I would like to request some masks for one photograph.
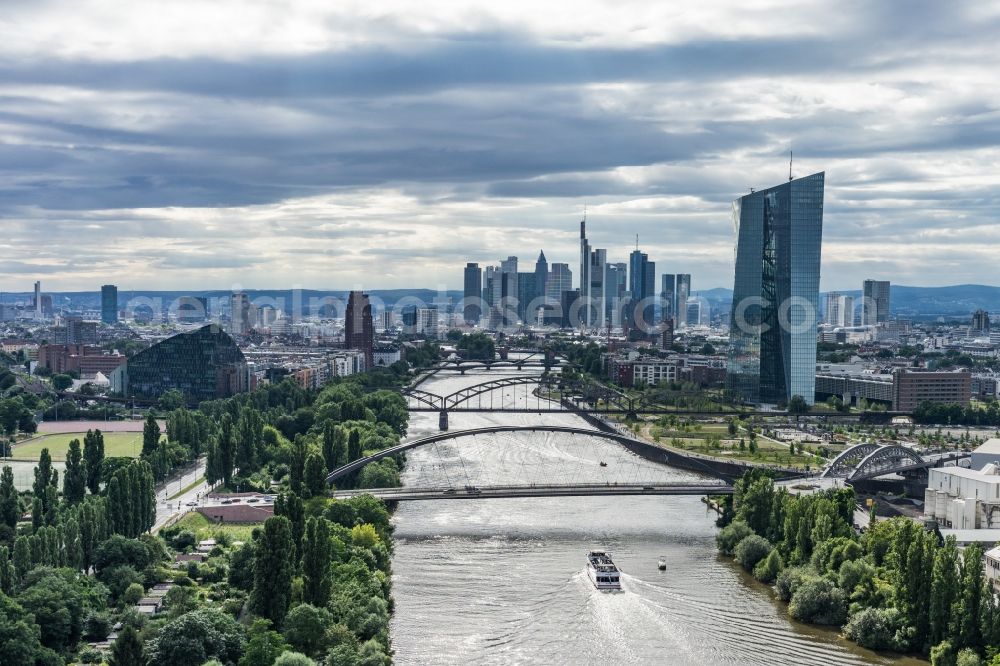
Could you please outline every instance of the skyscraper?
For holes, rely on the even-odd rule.
[[[733,218],[737,231],[737,245],[733,301],[730,322],[730,341],[727,388],[746,401],[754,403],[786,403],[797,394],[811,405],[815,400],[816,333],[822,226],[824,177],[822,172],[740,197],[733,205]]]
[[[590,269],[591,255],[590,246],[586,236],[586,212],[580,223],[580,297],[587,304],[590,294]],[[585,319],[584,326],[587,323]]]
[[[349,349],[355,349],[363,351],[365,355],[366,370],[374,367],[373,349],[374,345],[374,330],[371,307],[368,296],[360,291],[350,291],[345,314],[345,347]]]
[[[844,295],[837,292],[828,292],[826,300],[826,315],[825,320],[827,324],[840,327],[850,327],[854,325],[854,298],[848,295]]]
[[[464,270],[464,301],[463,316],[466,324],[470,325],[474,325],[478,323],[482,314],[480,300],[482,297],[482,272],[478,264],[470,262],[466,266]]]
[[[637,329],[644,334],[651,333],[655,323],[654,318],[655,278],[655,262],[649,261],[647,255],[636,248],[630,255],[629,269],[629,291],[631,295],[631,302],[628,308],[628,323],[633,330]]]
[[[231,302],[231,335],[244,335],[248,333],[250,328],[250,303],[248,295],[242,292],[232,293]]]
[[[43,315],[41,295],[41,290],[40,281],[36,281],[34,284],[34,307],[35,313],[34,315],[35,319],[41,319]]]
[[[664,322],[675,318],[676,279],[674,274],[665,274],[661,274],[661,294],[660,298],[661,314],[661,320]]]
[[[563,292],[572,290],[572,272],[567,263],[553,263],[550,267],[549,277],[546,288],[546,294],[547,298],[557,303],[561,302]]]
[[[674,302],[675,324],[675,328],[684,328],[687,324],[687,316],[686,303],[691,294],[691,274],[676,274],[676,288]]]
[[[591,249],[590,262],[588,270],[590,281],[589,297],[590,301],[585,311],[587,315],[587,323],[588,327],[604,328],[604,316],[606,311],[605,294],[606,249]]]
[[[889,319],[890,299],[890,282],[867,279],[863,281],[862,326],[874,326],[887,323]]]
[[[605,316],[612,326],[618,327],[622,326],[622,317],[625,295],[628,290],[628,263],[617,262],[606,264],[605,285],[605,295],[606,307]]]
[[[544,298],[547,293],[547,285],[549,273],[548,263],[543,251],[541,251],[535,265],[533,298]]]
[[[101,288],[101,319],[104,324],[115,324],[118,320],[118,291],[116,285],[103,285]]]

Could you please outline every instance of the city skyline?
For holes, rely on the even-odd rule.
[[[156,16],[138,2],[108,13],[95,4],[52,1],[5,7],[9,37],[0,48],[7,178],[0,192],[6,235],[0,262],[3,290],[41,278],[55,292],[115,281],[124,289],[258,288],[296,284],[347,289],[455,285],[454,265],[495,260],[497,246],[526,258],[544,246],[551,260],[575,264],[575,222],[586,204],[591,244],[624,257],[635,232],[658,263],[698,275],[701,286],[726,286],[733,276],[729,201],[787,175],[789,150],[795,150],[794,173],[827,172],[827,225],[821,290],[852,290],[859,274],[926,286],[983,282],[991,272],[1000,135],[992,73],[1000,63],[991,37],[1000,19],[996,9],[970,3],[836,7],[718,5],[677,13],[666,5],[623,11],[610,3],[584,2],[569,16],[557,9],[481,3],[458,13],[442,2],[378,14],[348,3],[329,9],[318,3],[225,5],[210,13],[191,3]],[[767,92],[751,100],[739,94],[750,86]]]

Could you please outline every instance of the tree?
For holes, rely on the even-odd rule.
[[[129,625],[125,625],[112,645],[108,660],[109,666],[135,666],[144,664],[146,659],[143,644],[136,629]]]
[[[254,586],[250,598],[250,609],[255,615],[268,619],[277,627],[281,626],[287,612],[291,599],[292,576],[295,568],[291,558],[295,551],[291,523],[286,517],[277,515],[266,520],[255,548],[254,577]]]
[[[755,534],[752,534],[741,540],[734,549],[734,556],[744,569],[752,572],[757,564],[766,557],[768,556],[772,549],[771,545],[765,538]]]
[[[232,663],[237,661],[242,653],[246,635],[244,628],[231,616],[217,609],[203,608],[188,613],[169,622],[149,645],[149,666],[175,666],[190,664],[200,665],[213,658],[223,663]]]
[[[788,412],[791,414],[804,414],[810,412],[811,407],[801,395],[796,394],[791,397],[788,404]]]
[[[971,648],[976,649],[980,647],[982,634],[979,622],[983,588],[982,564],[983,550],[981,544],[975,543],[965,549],[962,554],[960,572],[960,585],[953,612],[954,623],[952,644],[955,649]]]
[[[183,393],[177,389],[169,389],[159,396],[158,407],[166,412],[170,412],[184,407],[185,403],[185,398]]]
[[[347,460],[346,456],[347,452],[347,438],[344,429],[334,424],[333,421],[327,421],[324,426],[323,437],[323,454],[328,470],[332,470],[346,464]]]
[[[69,374],[56,374],[51,377],[52,386],[57,391],[65,391],[73,386],[73,379]]]
[[[235,437],[232,417],[227,413],[222,416],[215,445],[217,449],[217,478],[221,478],[226,486],[230,486],[235,466]]]
[[[304,580],[304,598],[307,603],[320,607],[325,607],[329,599],[331,587],[331,574],[330,570],[331,554],[331,548],[329,524],[325,518],[310,517],[306,524],[302,558],[302,569]]]
[[[896,635],[903,623],[896,608],[876,608],[868,607],[853,614],[844,629],[845,635],[851,640],[863,647],[874,650],[897,650],[901,648]]]
[[[43,645],[58,652],[64,652],[73,646],[81,636],[84,605],[84,595],[72,572],[39,567],[29,573],[25,580],[23,590],[18,596],[18,601],[24,608],[26,612],[32,614],[41,630],[41,641]]]
[[[767,556],[758,562],[753,571],[754,577],[759,581],[766,584],[770,584],[774,582],[783,567],[781,556],[777,549],[771,549]]]
[[[250,407],[242,409],[236,429],[238,444],[235,449],[234,466],[240,470],[242,474],[247,475],[259,467],[260,450],[263,442],[262,438],[264,423],[259,411]]]
[[[34,666],[45,652],[40,641],[40,629],[31,615],[26,612],[24,608],[6,594],[0,594],[0,664],[15,666]]]
[[[810,578],[803,581],[792,595],[789,606],[789,613],[794,619],[804,622],[815,624],[838,626],[843,624],[846,618],[846,600],[843,592],[827,579],[819,578]]]
[[[284,637],[293,648],[309,656],[316,656],[325,651],[327,644],[325,638],[326,628],[334,624],[334,619],[330,612],[324,608],[318,608],[307,603],[298,605],[289,612],[285,619],[283,631]]]
[[[274,666],[316,666],[316,662],[311,659],[307,656],[298,652],[285,652],[274,662]]]
[[[159,444],[161,434],[159,425],[151,411],[147,416],[143,430],[143,441],[141,455],[145,458],[152,456],[155,452]]]
[[[360,434],[357,429],[351,429],[348,439],[348,462],[352,462],[362,457],[362,449],[361,445]]]
[[[280,494],[275,502],[274,511],[276,516],[284,516],[290,520],[293,541],[295,545],[293,563],[297,567],[302,555],[302,545],[305,529],[305,511],[302,499],[293,492]]]
[[[13,532],[22,513],[19,496],[15,486],[13,472],[11,466],[4,466],[0,478],[0,525],[6,525]]]
[[[50,484],[54,483],[58,473],[52,468],[52,460],[48,448],[43,448],[40,455],[38,464],[34,469],[34,480],[32,488],[34,497],[40,500],[42,504],[41,510],[43,514],[47,511],[46,496],[46,491]]]
[[[326,489],[326,479],[327,469],[323,456],[317,452],[311,451],[308,455],[305,462],[304,477],[304,484],[307,497],[321,497],[325,495]]]
[[[82,501],[86,492],[87,474],[86,468],[82,458],[81,445],[78,439],[70,440],[63,481],[63,493],[67,502],[71,504],[77,504]]]
[[[930,645],[936,645],[948,638],[952,619],[952,610],[959,585],[958,576],[958,556],[956,542],[954,536],[949,536],[941,547],[935,550],[929,605],[929,631],[928,640]]]
[[[86,476],[86,486],[94,496],[100,492],[101,473],[105,455],[103,433],[99,430],[88,431],[84,439],[83,457],[85,462]]]
[[[288,649],[288,645],[281,634],[272,630],[270,621],[262,619],[256,619],[249,629],[249,637],[243,657],[239,660],[239,666],[272,666],[277,658]]]

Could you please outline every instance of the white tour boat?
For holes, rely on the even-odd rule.
[[[620,573],[609,554],[603,551],[592,551],[587,555],[588,562],[587,571],[589,577],[597,589],[602,590],[621,590]]]

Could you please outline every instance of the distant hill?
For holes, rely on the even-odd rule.
[[[900,317],[926,319],[939,317],[964,319],[980,308],[992,313],[1000,313],[1000,287],[995,286],[967,284],[941,287],[917,287],[901,285],[891,285],[890,306],[892,314]],[[732,290],[725,287],[693,292],[705,298],[714,309],[725,307],[732,302]],[[860,299],[862,294],[861,290],[846,290],[839,293]],[[825,298],[826,292],[821,292],[821,300]]]

